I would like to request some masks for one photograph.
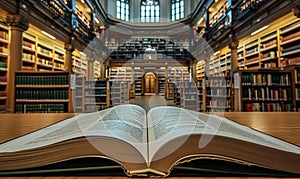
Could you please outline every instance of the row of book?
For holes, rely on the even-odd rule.
[[[295,57],[291,58],[284,58],[281,62],[281,66],[284,67],[295,64],[300,64],[300,57]]]
[[[300,70],[296,70],[294,71],[295,73],[295,81],[296,83],[300,83]]]
[[[296,88],[295,90],[296,94],[296,100],[298,100],[299,102],[300,98],[300,88]]]
[[[85,103],[92,104],[90,103],[95,103],[96,106],[96,103],[106,103],[106,96],[98,96],[96,97],[85,97]]]
[[[248,73],[249,74],[244,73],[241,77],[242,86],[243,85],[254,85],[252,86],[259,85],[277,85],[286,86],[291,85],[291,76],[287,73],[278,73],[274,72],[276,73],[262,73],[264,74]]]
[[[30,42],[24,41],[23,42],[23,46],[33,50],[35,50],[35,44]]]
[[[7,69],[7,63],[5,62],[0,62],[0,68],[5,69]]]
[[[243,88],[243,97],[242,95],[243,100],[263,100],[261,101],[268,100],[272,100],[277,101],[281,100],[283,101],[287,101],[291,100],[292,89],[290,88],[280,88],[272,89],[267,87],[265,88],[258,88],[260,89],[252,88]]]
[[[66,106],[63,104],[16,104],[15,108],[15,112],[18,113],[61,113],[66,112]]]
[[[223,99],[218,99],[214,100],[207,100],[207,107],[210,108],[218,107],[223,108],[230,108],[231,106],[231,99],[225,99],[227,100]]]
[[[7,96],[7,92],[5,91],[0,91],[0,97],[6,97]]]
[[[8,48],[4,46],[0,46],[0,53],[8,54]]]
[[[17,89],[16,92],[16,99],[20,99],[21,100],[25,99],[30,100],[68,100],[68,90],[60,89],[55,89],[51,90],[49,89],[45,90],[41,89],[32,89],[34,90],[28,89]]]
[[[96,105],[86,105],[85,108],[86,113],[87,112],[91,112],[103,110],[107,108],[106,104],[98,104]]]
[[[7,77],[5,76],[0,76],[0,82],[7,82]]]
[[[22,54],[22,58],[27,60],[34,61],[35,61],[35,55],[34,54],[24,53]]]
[[[206,91],[206,95],[214,97],[215,96],[223,96],[230,97],[231,95],[231,88],[223,88],[219,89],[215,88],[208,88]]]
[[[8,32],[6,31],[0,31],[0,39],[7,40],[8,40]]]
[[[17,74],[16,77],[16,85],[27,86],[57,86],[68,85],[69,83],[69,76],[64,74],[58,75],[59,74],[54,75],[48,74],[43,75],[39,74],[40,75],[28,74]]]
[[[42,54],[45,55],[52,56],[52,51],[49,50],[41,47],[38,47],[37,51]]]
[[[247,112],[278,112],[289,111],[293,111],[293,105],[290,103],[260,103],[256,102],[258,103],[245,103],[244,107],[244,111]]]
[[[99,89],[95,90],[92,89],[88,90],[89,89],[85,90],[85,94],[86,96],[97,95],[106,95],[106,91],[107,93],[106,89],[100,90]]]
[[[209,76],[208,79],[206,81],[206,87],[231,87],[231,80],[229,79],[224,78],[226,77],[222,78],[223,77],[216,79],[209,79]]]
[[[263,44],[261,44],[261,49],[264,49],[272,46],[277,45],[277,40],[275,39],[273,40]]]

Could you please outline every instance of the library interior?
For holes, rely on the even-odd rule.
[[[0,128],[6,129],[10,119],[15,121],[19,118],[28,125],[38,125],[32,119],[46,121],[38,127],[42,128],[57,120],[62,120],[78,114],[102,111],[124,104],[133,104],[140,105],[147,111],[156,106],[173,106],[207,114],[213,113],[220,114],[254,128],[276,136],[275,130],[267,130],[262,125],[267,125],[277,116],[282,119],[281,125],[286,127],[284,116],[293,115],[294,125],[283,129],[292,133],[291,129],[294,127],[294,136],[300,136],[300,124],[297,114],[300,110],[300,1],[294,0],[127,0],[0,0]],[[0,143],[38,129],[33,127],[21,133],[18,129],[11,130],[12,135],[5,136],[6,132],[2,132]],[[300,141],[287,135],[286,140],[299,146]],[[244,115],[245,121],[237,119]],[[248,121],[255,120],[256,125]]]

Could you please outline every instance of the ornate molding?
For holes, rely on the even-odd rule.
[[[18,14],[14,15],[8,15],[6,18],[6,22],[10,27],[22,29],[20,30],[25,31],[29,28],[29,23],[26,18]]]
[[[239,41],[232,41],[234,42],[230,42],[229,47],[231,50],[237,50],[239,43]]]

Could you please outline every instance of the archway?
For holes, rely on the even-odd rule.
[[[156,75],[154,73],[150,72],[149,72],[145,74],[144,79],[145,89],[145,93],[143,94],[148,95],[154,95],[156,91],[155,92],[156,82]]]

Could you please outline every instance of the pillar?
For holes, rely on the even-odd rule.
[[[29,25],[28,21],[22,16],[17,14],[15,15],[8,15],[6,18],[6,22],[9,26],[10,34],[9,32],[9,37],[10,41],[9,48],[8,70],[7,91],[7,95],[8,97],[6,103],[7,112],[9,113],[13,113],[15,108],[15,71],[21,70],[22,68],[22,48],[23,32],[27,30],[29,26]]]
[[[72,54],[75,49],[73,45],[69,43],[67,44],[65,44],[65,51],[66,49],[65,56],[65,61],[66,71],[68,71],[70,75],[72,75],[74,74],[72,69],[72,65],[73,61],[72,58]],[[74,103],[75,101],[75,94],[74,89],[69,89],[69,99],[68,112],[73,113],[75,108],[74,109],[75,103]],[[70,77],[69,79],[71,79]]]
[[[231,50],[231,73],[233,77],[232,80],[234,84],[234,73],[238,73],[238,55],[237,51],[238,45],[238,41],[233,41],[235,42],[231,42],[229,46]],[[233,86],[234,90],[233,88],[234,94],[233,99],[234,111],[240,111],[240,90],[239,88],[235,88],[235,86]]]

